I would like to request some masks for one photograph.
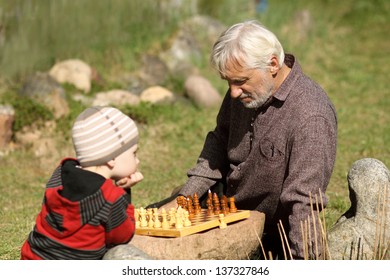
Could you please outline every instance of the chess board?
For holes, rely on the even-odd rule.
[[[149,226],[142,227],[138,226],[135,233],[138,235],[143,235],[163,237],[181,237],[193,234],[214,228],[219,227],[221,223],[219,215],[208,215],[206,209],[201,209],[201,212],[188,219],[192,222],[190,226],[184,226],[178,229],[173,225],[165,229],[161,228],[147,227]],[[248,218],[250,215],[250,210],[238,210],[234,213],[227,213],[223,218],[225,223],[227,224]],[[160,222],[161,220],[161,216],[159,216]]]

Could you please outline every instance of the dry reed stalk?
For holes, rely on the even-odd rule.
[[[385,248],[384,249],[383,253],[384,251],[384,253],[381,259],[382,260],[384,260],[384,258],[386,255],[388,249],[390,245],[390,241],[389,240]]]
[[[320,190],[319,189],[321,207],[322,213],[322,219],[323,221],[321,227],[323,230],[325,244],[324,245],[325,254],[324,259],[331,259],[331,256],[328,243],[327,235],[327,231],[325,215],[325,211],[324,207],[322,194]]]
[[[303,246],[302,247],[304,258],[306,260],[308,259],[307,252],[305,249],[306,249],[306,241],[304,228],[303,221],[300,221],[301,232],[302,236],[302,242]]]
[[[301,233],[302,239],[302,247],[304,258],[307,260],[311,256],[317,260],[322,259],[330,259],[330,254],[327,237],[326,224],[324,206],[322,195],[320,190],[320,201],[317,194],[315,196],[315,202],[316,210],[314,210],[314,205],[313,198],[311,193],[309,193],[311,212],[309,216],[304,220],[300,222]],[[322,248],[320,253],[319,245]],[[314,256],[309,253],[314,252]],[[321,215],[321,210],[322,212],[322,218]],[[317,227],[317,222],[318,224],[318,230]]]
[[[301,226],[302,242],[302,252],[305,260],[307,259],[306,254],[306,237],[304,227],[305,226],[304,221],[302,221],[300,222]]]
[[[323,260],[325,255],[324,248],[325,243],[324,240],[324,234],[322,225],[321,221],[320,210],[318,201],[318,197],[319,196],[315,195],[315,199],[317,212],[317,216],[319,225],[320,232],[321,252],[321,256]]]
[[[266,256],[263,244],[261,240],[261,239],[257,233],[255,228],[253,228],[260,244],[261,249],[264,257],[265,259],[266,260],[267,260],[267,256]]]
[[[317,237],[316,222],[314,211],[313,205],[312,196],[311,192],[309,192],[310,206],[312,221],[313,229],[314,233],[314,237],[315,255],[317,261],[319,256],[318,251],[318,241]]]
[[[306,257],[307,261],[309,258],[309,237],[308,228],[308,224],[307,220],[304,221],[305,229],[305,242],[304,244]]]
[[[287,260],[287,256],[285,248],[284,240],[282,235],[280,227],[280,223],[277,224],[277,225],[280,236],[281,241],[284,255],[285,260]]]
[[[354,247],[354,243],[352,240],[351,244],[350,253],[349,260],[352,260],[353,258]]]
[[[279,220],[283,234],[284,237],[286,242],[288,251],[290,256],[290,259],[293,260],[293,258],[290,246],[289,245],[288,239],[286,234],[282,223],[281,224],[281,220],[280,222]]]
[[[361,239],[360,236],[358,240],[357,251],[357,255],[356,259],[359,260],[359,257],[361,249]],[[363,255],[363,251],[362,254],[360,255]]]
[[[311,232],[310,227],[311,229],[310,222],[310,217],[307,218],[307,223],[308,239],[308,247],[309,257],[311,254],[309,253],[313,251],[312,244],[312,239]]]

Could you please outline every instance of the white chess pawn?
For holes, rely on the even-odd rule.
[[[183,226],[183,222],[181,216],[180,218],[180,213],[177,212],[175,215],[176,215],[176,219],[175,228],[177,229],[181,229]]]
[[[173,208],[172,207],[169,211],[169,223],[171,226],[175,225],[176,221],[175,209]]]
[[[192,223],[191,222],[189,219],[189,212],[187,211],[185,211],[184,216],[185,220],[184,218],[184,226],[186,227],[190,227]]]
[[[159,228],[161,227],[161,223],[159,219],[159,215],[157,211],[155,211],[154,214],[154,228]]]
[[[228,227],[227,226],[224,216],[224,214],[219,214],[219,220],[220,222],[219,227],[220,229],[224,229]]]
[[[140,210],[140,226],[143,227],[147,227],[148,223],[147,222],[146,215],[146,211],[145,209],[141,207]]]
[[[153,212],[152,208],[148,208],[146,209],[147,213],[147,220],[148,224],[147,227],[152,228],[153,228],[154,224],[153,217]]]
[[[163,208],[162,211],[162,228],[165,229],[169,229],[170,226],[168,221],[167,218],[167,214],[165,208]]]

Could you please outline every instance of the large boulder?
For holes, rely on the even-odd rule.
[[[22,87],[19,94],[23,97],[28,97],[36,101],[41,103],[51,110],[56,118],[60,118],[67,115],[69,112],[69,106],[66,100],[66,95],[64,90],[58,82],[52,77],[46,73],[39,73],[39,72],[27,78]]]
[[[207,79],[199,75],[192,75],[187,78],[185,84],[185,88],[186,94],[197,106],[202,107],[215,107],[220,106],[222,102],[222,98],[217,91]]]
[[[88,64],[81,60],[77,59],[68,59],[70,60],[65,60],[57,63],[50,69],[49,74],[52,77],[58,82],[62,84],[64,83],[68,83],[74,86],[78,89],[86,93],[90,92],[91,88],[91,82],[93,74],[93,70]]]
[[[369,158],[365,158],[355,162],[352,166],[348,174],[348,180],[351,204],[350,208],[336,223],[328,232],[328,245],[330,253],[330,258],[338,260],[343,259],[390,259],[389,245],[390,235],[390,209],[389,205],[390,181],[390,172],[382,162],[376,159]]]
[[[92,103],[93,106],[122,106],[126,105],[135,106],[139,104],[140,102],[140,98],[136,95],[128,91],[119,89],[115,89],[105,92],[101,92],[97,93],[93,102]]]
[[[169,104],[174,102],[175,101],[175,97],[173,93],[167,89],[163,87],[159,86],[153,86],[146,89],[141,93],[140,97],[140,101],[155,104],[167,103]]]
[[[221,229],[219,227],[198,233],[182,237],[173,238],[135,235],[129,244],[137,248],[152,258],[162,260],[204,260],[209,259],[220,260],[231,259],[229,260],[241,259],[246,260],[258,257],[260,246],[260,240],[263,233],[265,214],[255,211],[250,211],[250,218],[233,223],[229,223],[227,228]],[[121,256],[117,254],[115,259],[127,259],[126,254],[121,253],[123,258],[118,258]],[[121,251],[125,250],[122,246]]]

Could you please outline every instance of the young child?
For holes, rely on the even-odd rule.
[[[35,226],[21,250],[21,259],[101,259],[109,248],[115,245],[129,242],[133,237],[135,229],[134,208],[130,201],[130,188],[124,189],[116,185],[113,181],[123,180],[127,188],[143,180],[142,174],[136,170],[139,163],[136,153],[138,140],[138,130],[134,121],[117,109],[110,107],[92,107],[87,109],[78,116],[72,129],[72,137],[77,159],[64,158],[47,183],[41,211],[37,217]]]

